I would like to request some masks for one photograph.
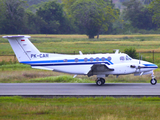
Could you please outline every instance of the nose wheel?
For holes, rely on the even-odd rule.
[[[97,78],[96,83],[98,86],[102,86],[101,85],[105,84],[105,79],[103,78]]]
[[[150,81],[150,82],[152,85],[156,85],[157,81],[155,78],[152,78]]]

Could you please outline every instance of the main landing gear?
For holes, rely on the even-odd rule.
[[[152,73],[151,77],[152,75],[152,80],[151,78],[150,82],[152,85],[156,85],[157,81],[155,78],[154,73]]]
[[[101,85],[105,84],[105,79],[103,78],[97,78],[96,83],[98,86],[102,86]]]

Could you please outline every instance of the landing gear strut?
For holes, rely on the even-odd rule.
[[[152,85],[156,85],[157,81],[155,78],[154,73],[152,73],[151,77],[152,75],[152,80],[151,78],[150,82]]]
[[[101,85],[105,84],[105,79],[103,78],[97,78],[96,83],[98,86],[102,86]]]

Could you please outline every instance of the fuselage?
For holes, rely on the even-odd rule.
[[[126,54],[122,53],[116,54],[98,54],[78,55],[68,55],[52,54],[48,54],[44,53],[44,54],[32,56],[34,58],[30,61],[23,61],[20,63],[28,64],[32,66],[34,68],[38,68],[38,66],[41,70],[42,68],[46,69],[50,69],[56,71],[73,74],[77,74],[86,75],[91,68],[94,64],[106,64],[109,68],[113,68],[115,70],[111,71],[105,71],[94,73],[96,75],[100,74],[99,75],[103,74],[108,75],[110,74],[117,75],[133,74],[145,72],[147,73],[159,67],[156,65],[152,63],[140,60],[133,59]]]

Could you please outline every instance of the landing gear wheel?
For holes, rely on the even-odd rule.
[[[97,78],[96,83],[99,87],[100,86],[104,84],[105,83],[105,79],[103,78]]]
[[[158,82],[157,81],[154,77],[153,80],[152,78],[150,82],[153,86],[154,85]]]
[[[96,81],[96,84],[99,86],[101,86],[103,83],[100,79]]]
[[[105,79],[104,78],[100,78],[100,80],[101,80],[104,85],[105,83]]]

